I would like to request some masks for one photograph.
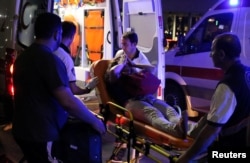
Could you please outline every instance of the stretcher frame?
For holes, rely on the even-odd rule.
[[[151,153],[152,150],[162,155],[170,160],[170,162],[174,162],[178,157],[180,153],[178,151],[182,151],[186,149],[193,143],[193,139],[188,137],[185,139],[177,138],[160,130],[156,129],[148,124],[143,123],[138,121],[134,119],[131,112],[125,108],[115,103],[110,97],[107,92],[105,83],[104,79],[104,75],[106,71],[111,60],[103,60],[105,59],[96,61],[91,64],[91,77],[98,76],[99,82],[95,89],[99,104],[100,110],[101,115],[104,117],[104,121],[107,127],[107,131],[114,136],[119,139],[124,143],[127,143],[127,150],[128,148],[127,157],[127,163],[136,162],[139,158],[139,152],[157,162],[161,162],[158,158],[154,157]],[[133,158],[131,158],[130,152],[132,147],[135,151]],[[112,130],[112,125],[115,130],[116,131]]]

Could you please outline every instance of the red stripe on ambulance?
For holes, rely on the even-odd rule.
[[[198,78],[212,80],[219,80],[221,79],[223,75],[223,71],[219,69],[211,68],[206,68],[194,67],[182,66],[170,65],[166,65],[165,72],[173,72],[181,76],[185,77]]]

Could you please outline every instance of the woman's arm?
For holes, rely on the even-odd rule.
[[[148,64],[138,64],[137,62],[137,64],[128,59],[127,63],[128,61],[128,65],[132,66],[130,67],[138,68],[143,70],[148,71],[154,74],[155,72],[155,66],[151,65],[150,63]]]
[[[148,72],[154,73],[155,69],[156,68],[152,65],[140,64],[136,64],[132,65],[132,67],[139,68],[143,70],[150,71]]]

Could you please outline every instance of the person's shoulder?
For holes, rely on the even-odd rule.
[[[62,55],[63,53],[63,56],[66,52],[63,48],[59,47],[58,46],[57,50],[54,51],[54,54],[58,55]]]
[[[145,54],[143,52],[139,50],[139,57],[142,57],[147,58]]]
[[[145,62],[145,60],[149,62],[148,57],[141,51],[139,51],[139,56],[137,57],[141,60],[144,60]]]
[[[47,46],[46,46],[42,44],[36,43],[32,43],[29,47],[24,50],[23,53],[37,52],[39,55],[39,53],[44,54],[46,54],[50,52],[50,51]],[[35,55],[37,55],[36,53]]]
[[[35,56],[37,60],[46,60],[50,58],[52,58],[51,55],[52,52],[46,45],[37,43],[34,43],[32,44],[27,48],[24,50],[22,54],[30,56]]]
[[[54,50],[54,54],[63,60],[68,60],[73,59],[69,56],[71,55],[67,53],[63,48],[59,47],[55,52]]]

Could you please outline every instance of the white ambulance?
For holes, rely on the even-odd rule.
[[[157,95],[162,98],[165,82],[164,53],[164,49],[162,45],[163,37],[163,22],[161,7],[161,0],[73,0],[9,0],[7,1],[1,0],[0,13],[0,60],[8,66],[2,66],[0,80],[0,86],[1,96],[8,97],[9,100],[2,100],[11,106],[12,98],[14,91],[12,81],[12,65],[16,56],[24,49],[30,45],[34,40],[34,23],[36,18],[40,13],[47,12],[53,12],[61,17],[62,21],[66,20],[71,21],[77,26],[77,31],[73,42],[70,48],[75,62],[76,77],[80,84],[89,79],[90,71],[90,64],[96,60],[103,59],[111,59],[120,48],[120,39],[123,31],[135,31],[139,36],[138,48],[146,54],[152,64],[156,66],[158,71],[157,75],[162,80],[160,88]]]
[[[78,41],[74,42],[78,48],[71,46],[71,53],[81,60],[77,64],[75,61],[75,67],[77,79],[81,81],[87,80],[89,76],[89,67],[92,62],[101,59],[109,59],[113,58],[116,51],[120,49],[120,39],[123,31],[135,31],[138,35],[139,39],[138,46],[139,49],[144,52],[151,62],[153,64],[157,66],[159,70],[158,77],[163,80],[162,83],[164,83],[164,71],[163,67],[164,63],[164,49],[162,46],[163,28],[161,4],[161,0],[122,0],[124,1],[116,0],[99,0],[93,1],[83,1],[82,6],[80,1],[78,1],[77,5],[69,1],[59,1],[54,3],[54,12],[60,16],[64,20],[75,22],[79,28],[75,38],[79,35]]]
[[[210,57],[210,49],[213,38],[217,35],[224,32],[231,32],[236,34],[239,36],[242,46],[241,60],[245,65],[250,65],[250,0],[221,0],[208,10],[208,11],[194,26],[187,34],[184,38],[179,38],[178,47],[174,49],[167,51],[165,55],[166,71],[165,76],[166,89],[165,87],[164,96],[165,100],[171,103],[177,103],[183,108],[188,108],[190,112],[192,110],[202,112],[208,112],[211,97],[218,81],[223,75],[222,71],[214,67],[213,63]]]

